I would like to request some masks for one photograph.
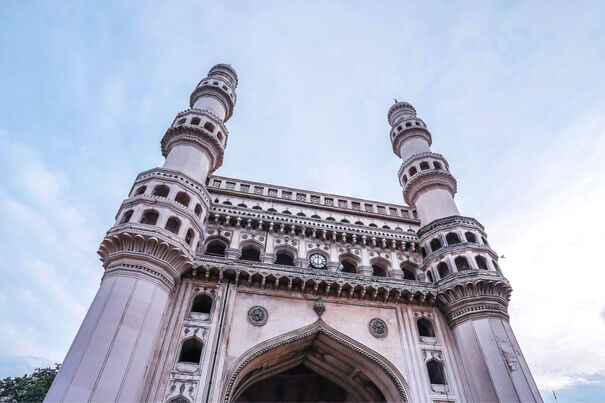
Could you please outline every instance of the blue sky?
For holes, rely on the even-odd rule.
[[[400,162],[390,148],[386,113],[394,98],[412,102],[433,133],[433,150],[445,154],[459,183],[458,204],[463,214],[476,217],[486,226],[492,245],[505,257],[501,267],[514,286],[510,320],[545,399],[551,402],[554,388],[561,402],[605,400],[605,303],[603,262],[597,254],[605,239],[603,204],[605,200],[605,24],[605,3],[599,2],[474,2],[247,1],[231,2],[48,2],[4,1],[0,6],[0,163],[3,173],[0,183],[0,376],[17,375],[63,358],[99,284],[103,270],[95,252],[137,173],[163,163],[158,142],[177,112],[186,108],[191,90],[214,63],[231,63],[239,73],[238,103],[229,125],[230,138],[224,161],[217,174],[392,202],[403,202],[396,175]]]

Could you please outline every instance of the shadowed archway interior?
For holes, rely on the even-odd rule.
[[[272,345],[263,347],[242,364],[232,379],[233,383],[226,400],[237,402],[306,402],[313,401],[336,402],[365,402],[406,401],[405,394],[402,390],[401,383],[395,380],[393,372],[388,373],[385,364],[380,365],[380,361],[367,349],[370,353],[363,354],[358,346],[354,345],[352,340],[331,332],[324,323],[311,330],[302,329],[292,337],[285,337]]]

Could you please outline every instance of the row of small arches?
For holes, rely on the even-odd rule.
[[[428,170],[432,168],[431,167],[428,161],[424,161],[420,162],[419,167],[420,171]],[[415,175],[419,172],[417,166],[413,166],[408,169],[408,174],[410,178]],[[433,168],[439,170],[443,170],[443,167],[441,163],[437,161],[432,161],[433,163]],[[404,184],[407,183],[408,178],[405,174],[402,178]]]
[[[345,224],[353,224],[362,226],[366,226],[362,221],[358,221],[352,222],[347,219],[342,219],[338,222]],[[400,232],[403,232],[403,229],[399,227],[392,228],[387,225],[382,225],[381,229],[389,230],[393,229]],[[233,204],[228,199],[222,202],[223,205],[232,206]],[[280,214],[293,215],[293,213],[287,209],[280,212],[282,213]],[[335,222],[337,221],[334,217],[330,216],[324,219],[327,221]],[[270,208],[265,211],[272,213],[279,213],[275,208]],[[300,212],[296,214],[296,216],[306,218],[304,217],[308,217],[304,212]],[[310,218],[322,220],[322,217],[316,214],[310,216]],[[235,206],[243,208],[249,208],[245,203],[240,203]],[[262,207],[257,205],[252,207],[250,207],[254,210],[259,210],[263,211]],[[370,223],[366,225],[369,226],[367,227],[378,228],[378,225],[374,223]],[[214,203],[219,203],[218,198]]]
[[[431,240],[428,244],[430,246],[430,250],[427,250],[426,245],[421,247],[421,254],[424,259],[429,253],[434,252],[440,249],[445,246],[440,239],[437,237]],[[461,240],[459,234],[455,232],[448,232],[445,236],[446,245],[451,245],[460,244]],[[470,231],[466,231],[464,235],[466,242],[478,244],[477,237],[474,233]],[[485,245],[489,245],[487,241],[483,236],[481,239]]]
[[[216,128],[214,124],[209,121],[206,121],[202,126],[203,128],[212,133],[214,133],[215,129]],[[201,118],[196,116],[194,116],[189,120],[189,124],[191,125],[198,126],[201,124]],[[176,122],[177,125],[182,125],[187,123],[187,118],[183,117]],[[216,134],[218,139],[222,144],[224,137],[224,136],[220,130]]]
[[[276,250],[274,264],[290,266],[295,266],[295,258],[294,253],[287,249]],[[260,262],[261,249],[253,244],[242,247],[241,251],[240,260]],[[340,259],[339,265],[340,271],[347,273],[359,273],[359,261],[351,256],[345,256]],[[211,256],[224,257],[227,246],[223,241],[216,239],[208,243],[206,249],[205,254]],[[389,272],[388,267],[379,261],[372,264],[372,275],[380,277],[389,277]],[[410,263],[407,262],[402,265],[403,278],[409,280],[417,280],[415,271],[416,267]],[[310,254],[318,252],[313,251]],[[327,256],[323,256],[328,260]]]
[[[458,272],[466,271],[474,269],[470,265],[467,257],[463,256],[458,256],[454,259],[454,263]],[[450,268],[446,262],[441,262],[436,265],[436,270],[440,280],[451,274]],[[478,269],[481,270],[489,270],[488,264],[486,258],[480,255],[476,255],[474,259]],[[432,283],[434,280],[433,275],[431,270],[427,270],[427,276]],[[492,259],[492,263],[497,270],[498,268],[497,263]]]
[[[157,197],[169,198],[170,191],[170,187],[166,185],[162,184],[157,184],[152,190],[151,195]],[[189,194],[183,191],[179,191],[175,196],[174,201],[187,208],[189,208],[191,203],[191,198]],[[139,187],[134,191],[134,196],[144,195],[147,190],[147,186],[144,185]],[[194,212],[199,218],[202,213],[202,206],[197,202],[194,208]]]
[[[160,214],[157,210],[151,209],[146,209],[143,213],[138,223],[150,225],[157,225]],[[181,220],[175,216],[170,216],[167,220],[163,228],[174,234],[178,235],[182,224]],[[135,211],[131,209],[124,212],[120,221],[119,224],[124,224],[130,222]],[[184,239],[186,243],[192,246],[195,235],[194,229],[189,228],[186,233]]]

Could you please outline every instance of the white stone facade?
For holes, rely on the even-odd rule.
[[[396,102],[388,112],[393,150],[403,161],[398,174],[407,206],[390,204],[211,175],[221,165],[229,134],[225,122],[232,116],[236,100],[237,75],[230,65],[216,65],[192,92],[189,109],[178,114],[161,142],[165,165],[139,174],[99,249],[105,270],[101,286],[47,396],[46,401],[246,402],[251,401],[386,401],[431,402],[542,401],[509,323],[507,309],[511,288],[501,272],[482,225],[473,218],[461,216],[454,201],[456,182],[444,157],[430,151],[431,134],[410,103]]]

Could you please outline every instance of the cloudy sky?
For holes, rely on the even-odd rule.
[[[176,113],[188,106],[189,93],[214,63],[231,63],[239,73],[238,104],[229,124],[230,138],[223,166],[217,174],[391,202],[403,202],[396,174],[400,162],[391,150],[386,113],[394,98],[411,102],[433,133],[433,150],[445,154],[460,185],[457,201],[462,212],[483,222],[498,253],[506,256],[500,264],[515,288],[510,307],[512,324],[545,400],[551,401],[553,388],[561,402],[605,400],[605,272],[599,252],[605,243],[605,27],[604,2],[524,2],[249,1],[227,2],[47,2],[5,1],[0,6],[0,207],[0,377],[19,375],[35,367],[62,360],[97,288],[103,271],[95,252],[137,173],[163,163],[158,143]]]

